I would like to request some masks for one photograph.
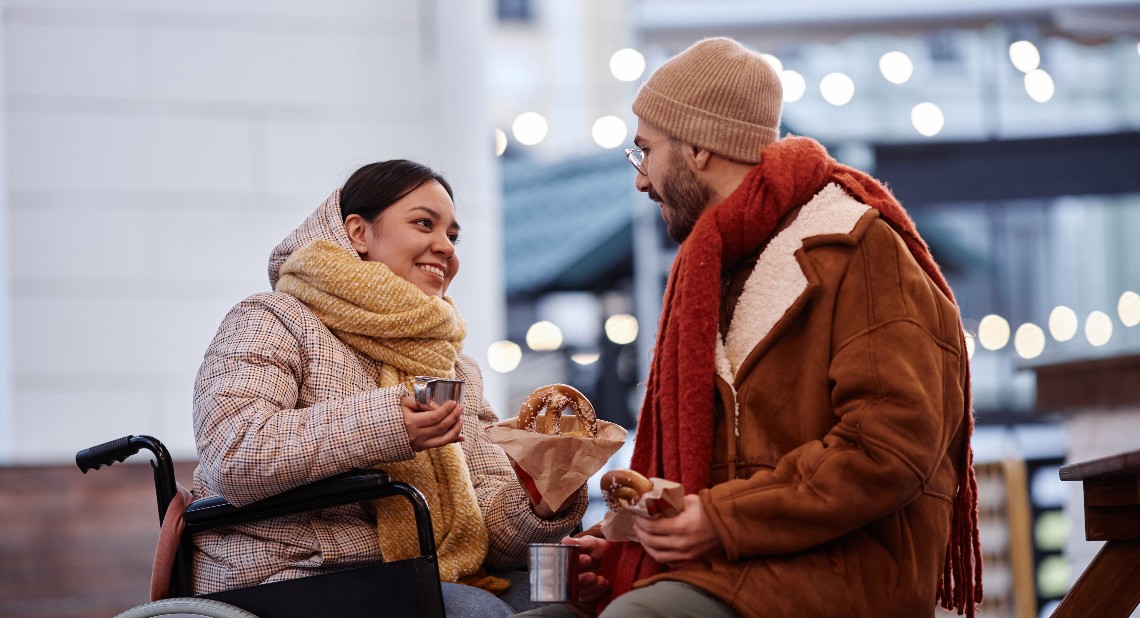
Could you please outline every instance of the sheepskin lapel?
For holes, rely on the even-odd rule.
[[[869,208],[852,198],[836,184],[828,184],[802,208],[793,223],[776,235],[761,254],[743,289],[726,336],[717,346],[717,373],[730,384],[735,385],[735,379],[754,354],[767,347],[764,343],[775,338],[794,314],[802,308],[808,292],[814,287],[815,277],[810,265],[797,259],[797,253],[809,238],[827,235],[849,235]]]

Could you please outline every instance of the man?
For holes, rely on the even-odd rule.
[[[699,41],[660,67],[644,84],[632,105],[639,122],[634,148],[626,152],[637,171],[636,187],[659,204],[669,235],[681,244],[667,284],[657,343],[630,467],[642,473],[679,482],[686,488],[685,509],[674,518],[636,520],[637,543],[614,543],[589,535],[573,540],[583,547],[578,610],[588,613],[604,608],[603,616],[933,616],[936,603],[972,615],[982,591],[970,444],[969,368],[960,318],[950,290],[905,211],[882,185],[863,173],[837,163],[813,139],[777,136],[783,94],[777,74],[759,55],[726,38]]]

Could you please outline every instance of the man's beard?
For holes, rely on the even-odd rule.
[[[663,180],[660,194],[651,191],[648,196],[656,202],[663,205],[663,217],[669,237],[679,244],[688,237],[701,213],[713,202],[713,192],[709,186],[700,180],[692,169],[690,169],[677,149],[670,149],[670,166],[672,173]]]

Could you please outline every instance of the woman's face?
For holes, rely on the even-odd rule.
[[[388,207],[370,224],[357,215],[351,215],[345,220],[346,229],[355,248],[364,260],[384,263],[396,274],[413,283],[427,295],[442,296],[460,267],[455,248],[460,229],[456,219],[452,200],[442,185],[433,180],[422,185]]]

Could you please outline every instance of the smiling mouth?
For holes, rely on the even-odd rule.
[[[442,268],[433,265],[423,264],[417,264],[417,267],[425,271],[437,276],[442,279],[445,278],[446,274]]]

